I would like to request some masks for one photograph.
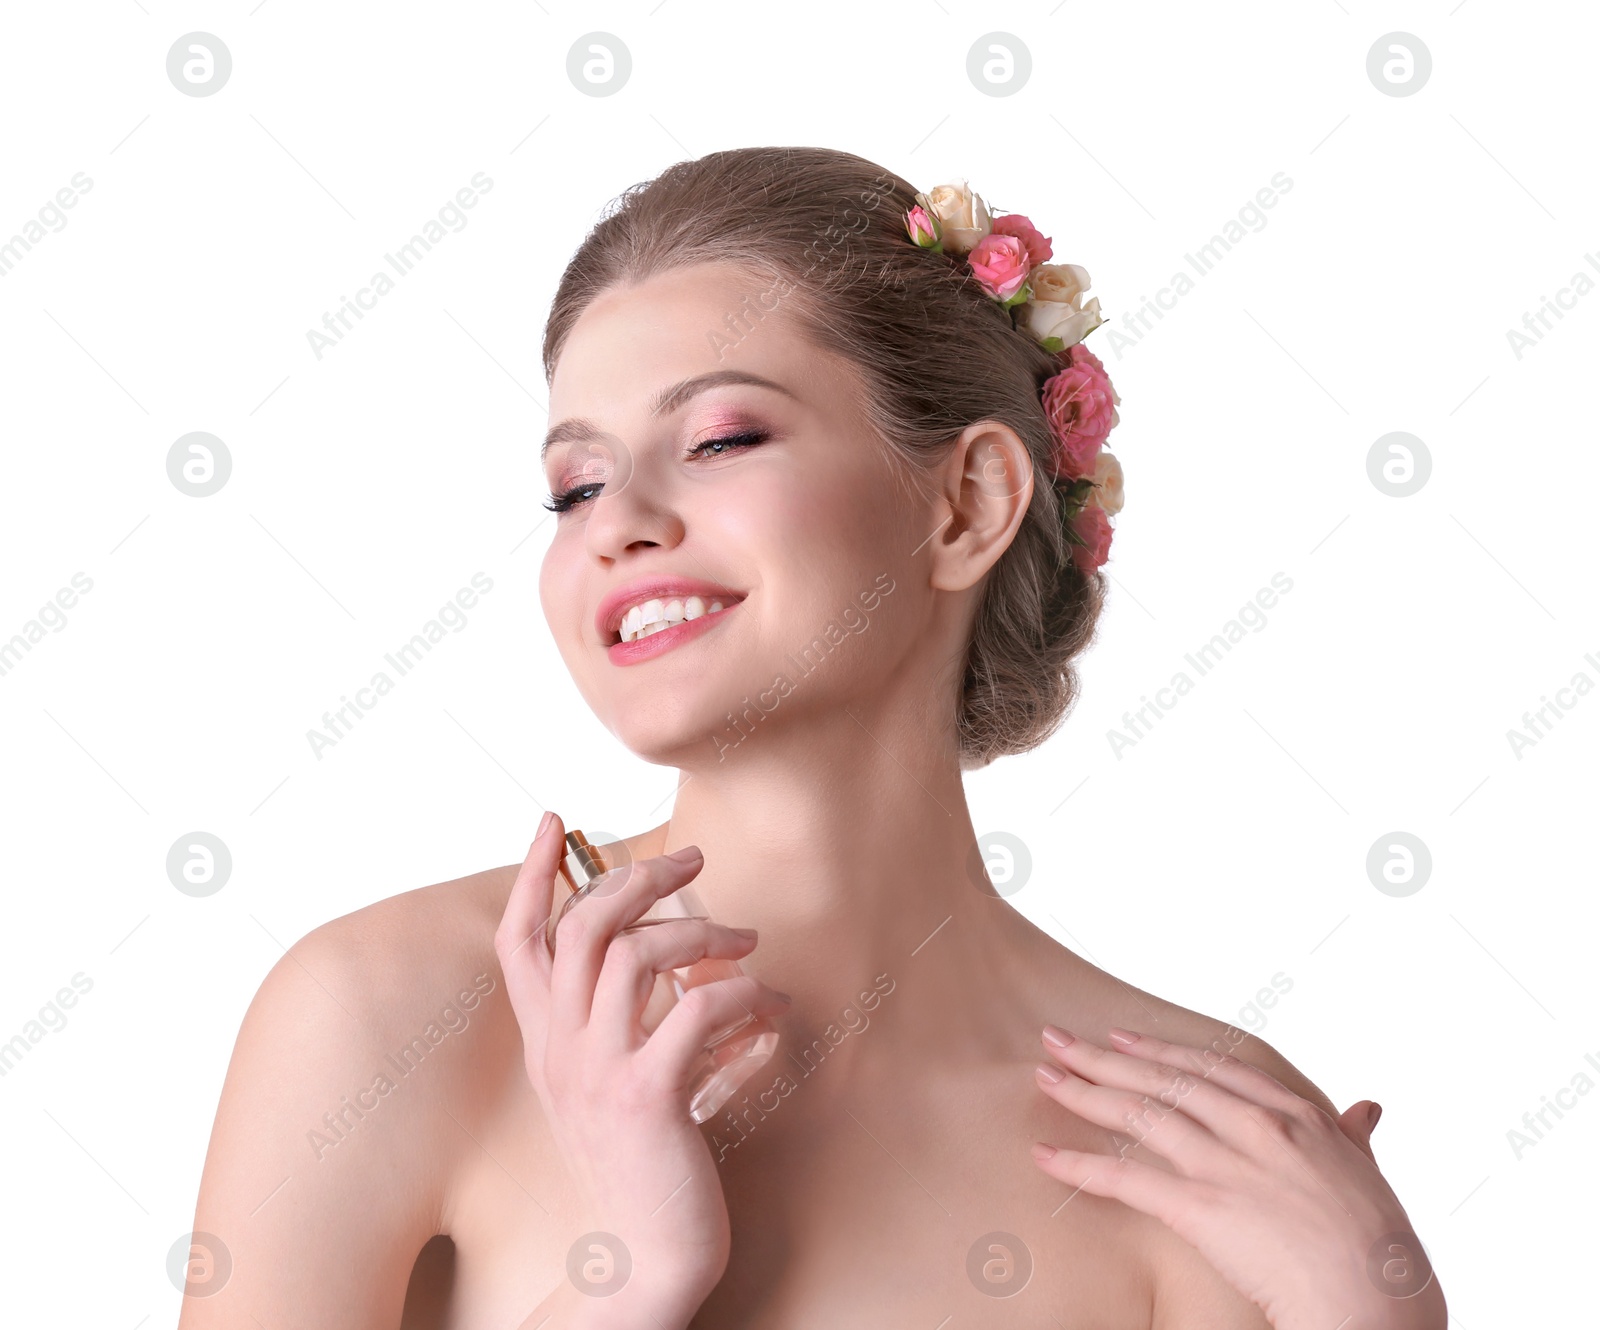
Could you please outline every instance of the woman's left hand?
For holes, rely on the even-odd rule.
[[[1159,1219],[1202,1254],[1233,1287],[1259,1307],[1275,1330],[1444,1330],[1447,1318],[1443,1295],[1404,1209],[1377,1168],[1366,1140],[1373,1122],[1357,1104],[1336,1120],[1261,1070],[1228,1053],[1169,1043],[1148,1035],[1113,1029],[1111,1049],[1046,1026],[1044,1043],[1056,1066],[1042,1065],[1035,1076],[1040,1088],[1072,1113],[1160,1153],[1173,1171],[1130,1158],[1125,1144],[1114,1157],[1036,1144],[1033,1157],[1044,1171],[1075,1188],[1112,1198]]]

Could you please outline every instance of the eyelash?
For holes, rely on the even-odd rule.
[[[726,452],[712,453],[706,451],[715,446],[725,446],[739,448],[755,446],[769,439],[769,434],[762,430],[750,430],[736,434],[705,440],[688,450],[687,457],[704,456],[720,457],[730,455]],[[580,500],[575,497],[588,491],[600,491],[604,482],[577,486],[559,495],[552,495],[542,506],[559,515],[570,510],[586,500]]]

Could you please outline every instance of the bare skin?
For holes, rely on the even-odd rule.
[[[1063,1022],[1101,1042],[1111,1025],[1159,1030],[1174,1040],[1204,1045],[1224,1037],[1229,1025],[1128,986],[1054,943],[1003,902],[974,895],[974,915],[1000,923],[1004,961],[985,973],[986,1009],[941,1049],[905,1043],[903,1011],[964,992],[937,949],[954,924],[891,969],[894,986],[859,1029],[806,1071],[788,1060],[874,987],[872,974],[831,1004],[774,1018],[783,1039],[764,1090],[785,1070],[795,1087],[740,1137],[716,1119],[701,1128],[719,1163],[735,1239],[727,1272],[691,1323],[698,1330],[829,1324],[848,1330],[892,1324],[1060,1326],[1256,1330],[1269,1322],[1164,1225],[1115,1202],[1068,1190],[1036,1169],[1027,1151],[1036,1139],[1110,1155],[1128,1139],[1063,1112],[1035,1087],[1040,1027]],[[390,898],[316,929],[274,968],[243,1037],[271,1069],[236,1061],[229,1080],[278,1081],[284,1094],[270,1109],[251,1110],[229,1091],[214,1135],[196,1228],[221,1235],[233,1250],[308,1271],[298,1286],[314,1285],[323,1256],[328,1279],[352,1288],[340,1325],[395,1325],[418,1252],[435,1233],[449,1234],[453,1249],[417,1268],[407,1326],[516,1327],[566,1280],[567,1249],[584,1232],[571,1182],[522,1068],[522,1040],[492,944],[518,864]],[[982,1234],[1014,1233],[1033,1255],[1034,1278],[1019,1298],[984,1297],[967,1278],[967,1250]],[[276,1270],[236,1267],[227,1287],[213,1298],[187,1300],[183,1330],[233,1324],[241,1309],[287,1308]],[[495,984],[455,1031],[404,1077],[388,1062],[482,974]],[[1334,1115],[1333,1104],[1266,1043],[1251,1036],[1234,1051]],[[335,1136],[321,1120],[386,1070],[397,1087]],[[665,823],[627,842],[641,859],[663,845]],[[764,972],[764,942],[743,963]],[[291,1181],[252,1214],[286,1174]]]
[[[313,930],[269,974],[241,1030],[208,1155],[194,1226],[228,1245],[234,1270],[211,1297],[186,1299],[182,1330],[241,1324],[365,1327],[436,1324],[465,1330],[619,1324],[722,1328],[1059,1325],[1066,1330],[1298,1330],[1306,1298],[1273,1323],[1239,1285],[1284,1274],[1218,1249],[1228,1276],[1158,1217],[1060,1178],[1070,1151],[1127,1155],[1175,1177],[1155,1137],[1133,1146],[1033,1070],[1052,1056],[1040,1033],[1053,1024],[1106,1048],[1115,1025],[1191,1047],[1224,1046],[1332,1122],[1335,1106],[1267,1044],[1123,983],[1063,948],[995,894],[975,862],[952,709],[967,631],[987,574],[1015,536],[1034,482],[1022,441],[997,422],[975,422],[921,487],[907,487],[867,428],[852,367],[809,347],[778,313],[720,356],[705,337],[751,288],[751,278],[719,267],[664,274],[597,298],[570,335],[551,387],[551,421],[590,420],[604,440],[562,439],[544,460],[551,492],[583,491],[559,518],[540,578],[545,619],[576,685],[601,722],[641,758],[682,772],[670,820],[628,839],[635,861],[698,845],[705,859],[692,881],[716,921],[757,929],[746,1000],[787,992],[772,1071],[747,1083],[742,1130],[720,1116],[703,1125],[732,1245],[675,1286],[642,1278],[613,1300],[578,1296],[566,1268],[575,1241],[596,1229],[595,1196],[671,1228],[671,1199],[625,1192],[651,1145],[634,1078],[591,1109],[606,1130],[575,1158],[587,1121],[551,1116],[536,1084],[549,1031],[514,970],[505,930],[518,864],[396,896]],[[661,572],[706,580],[738,591],[727,619],[652,659],[619,666],[595,614],[606,594]],[[872,586],[878,603],[780,697],[774,676]],[[653,414],[656,391],[733,367],[782,385],[716,383]],[[1016,1296],[996,1298],[993,1260],[1031,1260],[1032,1274]],[[1348,1149],[1370,1161],[1363,1102],[1339,1119]],[[759,446],[691,455],[690,446],[759,428]],[[424,1054],[402,1075],[385,1058],[422,1035]],[[652,1229],[639,1267],[670,1265]],[[1029,1153],[1038,1140],[1064,1151],[1047,1167]],[[1351,1192],[1385,1192],[1375,1168]],[[1365,1316],[1346,1330],[1413,1323]],[[599,455],[608,465],[603,489],[585,465]],[[606,1134],[628,1167],[607,1168]],[[576,1085],[584,1067],[547,1068]]]

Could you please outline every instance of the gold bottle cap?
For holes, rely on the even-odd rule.
[[[590,844],[581,830],[575,829],[566,834],[565,840],[571,857],[575,858],[584,876],[585,884],[609,870],[609,866],[598,848]],[[564,855],[558,869],[572,893],[578,892],[581,885],[574,880],[566,862]]]

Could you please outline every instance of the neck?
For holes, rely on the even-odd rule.
[[[1038,1005],[1037,961],[1061,951],[994,891],[981,864],[952,740],[935,744],[923,717],[895,725],[893,716],[853,716],[842,708],[829,718],[808,717],[801,736],[762,731],[718,763],[683,770],[671,818],[634,841],[637,858],[699,845],[706,862],[692,884],[716,922],[759,930],[758,948],[742,963],[746,970],[795,999],[779,1027],[802,1047],[831,1024],[846,1029],[862,1020],[863,995],[888,992],[870,1020],[894,1032],[838,1052],[877,1061],[930,1055],[996,1057],[996,1025]],[[1024,1020],[1004,1041],[1006,1050],[1031,1048],[1039,1033]]]

